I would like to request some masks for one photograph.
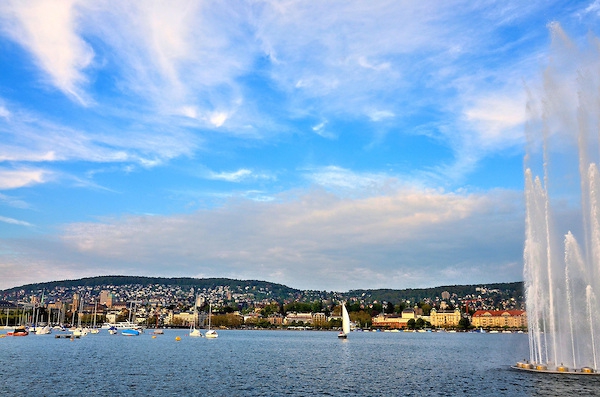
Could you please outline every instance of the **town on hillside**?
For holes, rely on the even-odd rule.
[[[8,328],[28,324],[73,325],[77,323],[87,325],[131,321],[148,328],[188,327],[192,324],[205,325],[210,305],[212,312],[212,326],[224,328],[239,328],[336,329],[341,326],[341,302],[345,304],[349,312],[353,328],[376,330],[457,330],[524,331],[528,325],[522,294],[522,283],[502,284],[494,288],[487,286],[457,286],[416,290],[361,290],[345,292],[305,291],[296,290],[272,283],[218,279],[211,284],[205,279],[185,279],[186,283],[161,280],[116,279],[113,285],[103,280],[93,283],[85,281],[58,282],[26,286],[0,292],[0,325]]]

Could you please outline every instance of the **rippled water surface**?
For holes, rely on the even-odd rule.
[[[220,331],[218,340],[188,337],[185,330],[168,330],[154,339],[147,333],[137,337],[111,336],[106,331],[77,340],[57,339],[52,335],[1,338],[0,343],[0,395],[43,396],[65,395],[140,396],[192,395],[205,396],[498,396],[600,396],[600,376],[546,375],[516,371],[508,367],[528,356],[527,334],[407,333],[351,333],[348,340],[338,340],[335,332],[291,331]]]

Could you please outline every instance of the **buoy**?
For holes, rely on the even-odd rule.
[[[153,334],[152,339],[155,339],[156,337],[156,335],[154,335]]]
[[[174,339],[177,341],[180,341],[181,339],[182,338],[178,336]]]

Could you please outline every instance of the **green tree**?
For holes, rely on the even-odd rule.
[[[273,304],[266,305],[261,311],[262,316],[267,317],[271,315],[271,314],[278,313],[280,310],[279,305],[276,303],[271,303]]]
[[[422,329],[424,328],[426,323],[424,319],[422,318],[417,318],[415,322],[415,328],[418,329]]]
[[[359,327],[363,328],[367,328],[371,327],[372,323],[372,319],[370,315],[366,312],[362,310],[358,312],[350,312],[349,314],[351,321],[355,322]]]
[[[406,304],[403,302],[401,302],[395,306],[395,309],[396,313],[402,313],[402,311],[406,308]]]
[[[468,318],[466,317],[464,317],[459,320],[458,327],[461,329],[468,329],[470,326],[470,322]]]
[[[321,300],[317,300],[313,302],[311,306],[311,313],[318,313],[322,312],[323,308],[323,304]]]
[[[374,303],[372,306],[371,313],[372,316],[375,316],[383,312],[383,309],[382,304],[378,303]]]
[[[407,324],[407,328],[413,330],[415,329],[416,325],[416,320],[412,318],[408,320]]]
[[[392,314],[390,313],[394,313],[394,306],[391,302],[387,302],[384,309],[385,313]]]

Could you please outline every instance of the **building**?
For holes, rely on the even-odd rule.
[[[327,324],[327,316],[324,314],[326,313],[318,312],[312,314],[312,321],[313,325],[318,326],[322,326],[326,324]]]
[[[444,328],[457,327],[459,324],[461,318],[461,314],[459,309],[451,310],[437,310],[433,308],[430,313],[430,322],[432,326]]]
[[[478,310],[473,314],[471,324],[476,327],[487,328],[523,328],[527,327],[527,316],[525,310]]]
[[[380,314],[372,318],[372,327],[377,328],[382,328],[399,329],[406,328],[409,320],[408,318],[403,318],[402,315],[392,314],[386,314],[380,313]]]
[[[372,322],[372,326],[376,328],[385,328],[400,329],[407,328],[408,323],[411,319],[414,320],[421,317],[424,321],[428,319],[423,315],[423,311],[421,308],[415,307],[411,308],[404,309],[400,315],[396,314],[384,314],[382,313],[377,316],[373,317]]]
[[[311,313],[288,313],[284,320],[284,324],[288,325],[291,324],[303,324],[305,325],[314,323],[313,322],[313,317]]]
[[[268,316],[267,319],[268,322],[273,325],[282,325],[284,321],[284,316],[278,313],[275,313]]]
[[[100,293],[99,299],[99,303],[103,305],[105,305],[109,308],[111,308],[113,303],[113,295],[110,291],[106,290],[102,290]]]

